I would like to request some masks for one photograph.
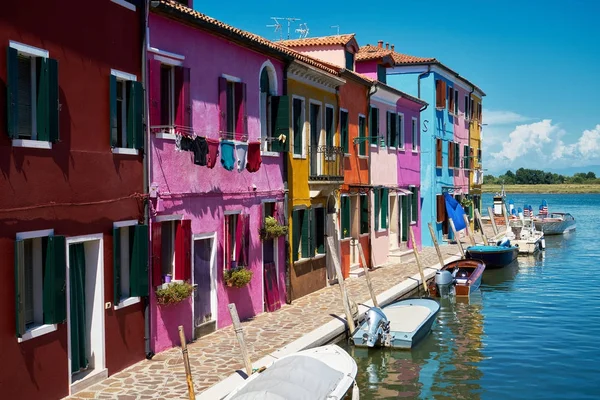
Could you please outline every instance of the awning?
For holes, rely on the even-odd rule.
[[[400,188],[395,189],[402,195],[405,195],[412,194],[412,191],[406,189]]]

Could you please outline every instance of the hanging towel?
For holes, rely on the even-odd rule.
[[[237,167],[239,173],[240,171],[240,173],[246,168],[247,160],[248,144],[246,143],[237,143],[236,145]]]
[[[193,151],[194,140],[189,137],[184,136],[182,137],[181,138],[180,147],[182,151]]]
[[[250,172],[254,172],[258,171],[262,162],[260,150],[260,142],[252,142],[248,144],[248,149],[246,169]]]
[[[221,163],[224,168],[229,171],[232,171],[235,165],[235,161],[234,152],[235,146],[234,142],[226,140],[222,140],[221,143]]]
[[[206,166],[207,164],[208,145],[206,139],[203,137],[196,137],[193,142],[191,149],[194,154],[194,164],[202,166]],[[183,145],[183,140],[181,144]]]
[[[210,139],[208,138],[206,139],[208,148],[207,167],[211,169],[215,166],[219,152],[219,141],[215,139]]]

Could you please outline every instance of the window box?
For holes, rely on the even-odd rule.
[[[159,305],[167,305],[176,304],[181,302],[185,300],[191,296],[194,290],[193,286],[187,282],[171,282],[165,287],[161,287],[156,290],[156,295],[157,301]]]
[[[246,286],[252,280],[253,272],[243,266],[238,267],[224,270],[223,273],[223,278],[227,286],[230,287],[240,288]]]

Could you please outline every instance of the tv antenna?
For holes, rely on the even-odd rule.
[[[307,37],[309,33],[309,29],[306,23],[301,23],[300,25],[299,23],[299,28],[296,29],[295,32],[299,33],[299,37],[301,38],[305,38]]]
[[[290,39],[291,22],[297,21],[301,20],[299,18],[289,17],[271,17],[271,18],[275,23],[271,25],[267,25],[267,27],[274,27],[275,29],[275,33],[279,32],[280,36],[279,40],[283,40],[282,33],[282,25],[280,21],[287,21],[287,39]]]
[[[339,37],[339,30],[340,26],[338,25],[333,25],[329,27],[332,28],[337,28],[337,34]]]

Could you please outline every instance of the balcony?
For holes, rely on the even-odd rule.
[[[344,154],[342,147],[330,146],[320,145],[322,146],[312,146],[309,148],[310,152],[310,162],[309,181],[322,182],[336,182],[344,180],[343,168]]]

